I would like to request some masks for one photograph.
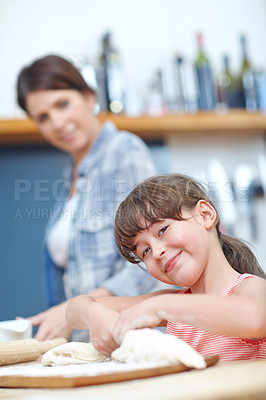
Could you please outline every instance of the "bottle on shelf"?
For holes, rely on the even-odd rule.
[[[175,76],[176,98],[176,105],[177,111],[184,111],[192,113],[198,110],[198,103],[197,80],[195,70],[195,68],[192,62],[180,55],[175,56]]]
[[[167,105],[167,100],[166,83],[164,77],[163,71],[159,67],[153,74],[151,79],[148,83],[145,97],[144,106],[144,111],[149,115],[153,115],[155,116],[164,114],[169,111]]]
[[[169,113],[176,113],[178,110],[176,98],[176,74],[175,67],[174,63],[170,62],[167,62],[161,70],[162,76],[162,88],[163,92],[162,95],[165,107],[165,111]]]
[[[258,108],[263,112],[266,113],[266,71],[263,69],[258,69],[255,74],[255,78],[257,93]]]
[[[104,33],[102,40],[102,53],[100,57],[100,63],[97,74],[98,88],[98,99],[100,106],[100,110],[105,111],[110,111],[117,114],[123,112],[125,107],[125,87],[120,53],[112,46],[111,39],[111,32]]]
[[[198,52],[195,62],[196,73],[197,77],[198,84],[199,98],[199,108],[205,110],[210,110],[214,109],[215,105],[214,87],[213,83],[212,74],[210,63],[204,49],[203,42],[203,36],[201,32],[197,32],[196,36]]]
[[[96,91],[97,91],[97,83],[96,70],[94,65],[91,59],[90,59],[86,56],[82,54],[71,54],[70,56],[69,54],[69,59],[76,68],[78,69],[82,76],[89,86],[91,88]]]
[[[218,77],[218,86],[219,102],[221,107],[228,108],[232,108],[233,106],[233,80],[230,67],[230,63],[229,56],[224,54],[223,59],[223,69],[221,73]]]
[[[185,91],[184,84],[185,86],[184,65],[184,59],[182,56],[178,55],[175,59],[176,77],[176,81],[175,79],[176,85],[176,101],[177,111],[180,112],[185,111],[186,106],[185,101]]]
[[[249,111],[253,111],[257,109],[257,98],[255,82],[254,74],[252,68],[248,55],[247,46],[247,41],[245,35],[241,35],[240,40],[242,56],[241,77],[241,83],[242,95],[244,99],[244,107]]]

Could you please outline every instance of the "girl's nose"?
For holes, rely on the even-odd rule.
[[[161,259],[165,253],[166,251],[166,250],[165,246],[160,243],[160,244],[155,245],[153,251],[153,255],[155,259]]]

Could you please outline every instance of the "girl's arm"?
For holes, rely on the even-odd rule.
[[[70,300],[66,312],[66,318],[73,327],[79,329],[89,329],[90,333],[90,339],[96,349],[106,356],[109,356],[113,350],[117,347],[117,345],[113,338],[112,331],[115,323],[119,315],[119,313],[98,303],[94,298],[87,295],[81,295]]]
[[[177,292],[177,289],[164,289],[157,291],[148,293],[148,294],[136,296],[126,297],[113,296],[105,297],[100,297],[94,298],[94,301],[120,313],[120,312],[145,300],[162,294],[172,294]]]
[[[123,310],[128,308],[132,306],[149,298],[168,293],[176,293],[176,289],[166,289],[158,291],[139,296],[131,297],[107,296],[101,296],[97,297],[93,295],[80,295],[75,297],[68,301],[68,305],[66,311],[66,315],[67,319],[71,325],[75,328],[80,329],[89,329],[92,322],[93,324],[93,318],[91,318],[91,307],[97,307],[94,303],[100,304],[105,307],[111,310],[116,311],[119,313]]]
[[[185,324],[191,325],[201,329],[228,336],[235,336],[250,339],[258,339],[266,337],[266,280],[259,278],[251,278],[239,283],[232,296],[221,296],[202,294],[165,294],[148,299],[137,305],[121,312],[120,316],[115,325],[113,334],[116,341],[120,343],[125,333],[130,329],[149,327],[157,326],[163,320],[175,320]]]
[[[156,296],[163,293],[172,293],[177,290],[163,290],[145,295],[133,297],[114,297],[108,296],[95,298],[88,295],[81,295],[74,298],[69,301],[66,311],[66,317],[71,326],[78,329],[89,329],[91,341],[97,350],[106,355],[109,355],[117,347],[117,343],[114,341],[112,331],[121,311],[133,306],[141,302],[145,299]]]

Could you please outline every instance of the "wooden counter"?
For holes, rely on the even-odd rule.
[[[106,384],[95,386],[64,389],[0,389],[0,396],[1,400],[13,399],[22,400],[53,400],[83,399],[104,400],[123,400],[127,399],[150,400],[221,400],[266,399],[266,360],[262,361],[254,361],[221,363],[217,365],[201,371],[194,370],[189,372],[185,372],[158,377],[118,383]]]
[[[266,134],[266,115],[259,112],[248,113],[244,110],[231,110],[227,112],[201,112],[194,114],[179,114],[154,117],[149,116],[129,117],[125,115],[100,114],[99,119],[103,122],[109,119],[113,121],[119,129],[124,129],[137,134],[144,139],[149,140],[165,138],[169,134],[184,136],[190,134],[198,135],[207,134],[217,134],[230,135],[233,133],[237,135],[243,135]],[[31,144],[46,143],[40,135],[36,126],[33,121],[26,119],[18,119],[16,120],[0,120],[0,145],[10,145]]]

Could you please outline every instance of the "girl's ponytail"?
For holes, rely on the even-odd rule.
[[[260,266],[258,261],[253,253],[245,242],[236,238],[223,234],[219,234],[219,240],[223,251],[226,258],[229,263],[235,270],[241,274],[245,273],[249,273],[266,279],[266,275]]]

